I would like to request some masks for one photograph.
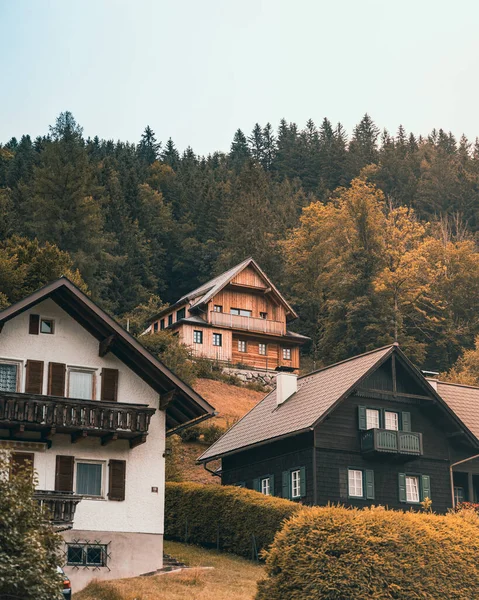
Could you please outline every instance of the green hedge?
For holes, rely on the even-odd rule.
[[[301,505],[280,498],[268,497],[254,491],[232,486],[208,485],[189,483],[166,483],[165,529],[165,537],[175,540],[185,541],[208,547],[214,547],[249,558],[256,558],[260,551],[269,547],[283,522],[301,509]]]
[[[471,511],[443,516],[421,513],[389,511],[379,507],[361,510],[338,507],[318,507],[302,512],[291,519],[277,535],[266,559],[267,578],[259,583],[257,600],[267,600],[388,599],[471,600],[479,597],[479,571],[477,564],[479,554],[479,517]]]

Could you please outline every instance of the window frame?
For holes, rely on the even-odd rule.
[[[398,483],[398,489],[400,501],[401,504],[406,504],[415,506],[419,506],[424,500],[426,496],[424,492],[424,478],[427,478],[428,482],[429,495],[428,496],[431,500],[431,479],[430,475],[422,473],[412,472],[407,472],[405,473],[398,473],[398,477],[403,475],[405,479],[404,478],[405,499],[401,501],[401,494],[399,480]],[[407,478],[416,478],[418,481],[418,487],[419,501],[411,501],[407,499]]]
[[[373,469],[354,466],[347,466],[347,495],[348,499],[370,501],[375,499],[375,478]],[[350,494],[350,487],[349,472],[361,472],[362,496],[354,495]],[[369,491],[368,487],[369,483],[371,486],[371,491]]]
[[[50,335],[54,335],[55,333],[55,319],[46,317],[40,317],[39,329],[39,333],[41,334]],[[51,331],[42,331],[42,327],[44,323],[50,323],[51,325]]]
[[[71,365],[67,365],[66,381],[67,397],[70,398],[84,400],[96,400],[97,374],[97,369],[90,367],[83,367]],[[76,396],[72,396],[70,390],[71,377],[70,376],[71,372],[77,372],[91,374],[92,376],[92,389],[91,398],[79,398]]]
[[[107,567],[108,557],[108,544],[92,543],[77,541],[79,542],[66,542],[66,566],[79,566],[99,568]],[[100,549],[102,558],[102,563],[88,562],[88,552],[89,548]],[[82,561],[69,561],[69,548],[81,549],[82,553]]]
[[[153,331],[154,333],[158,332],[159,327],[159,323],[157,320],[153,325]]]
[[[232,307],[230,309],[230,314],[235,316],[239,316],[251,318],[252,316],[252,310],[247,309],[243,309]],[[249,314],[242,314],[240,313],[245,312]]]
[[[348,479],[347,483],[348,487],[348,498],[357,499],[364,499],[365,493],[364,470],[358,468],[348,467]],[[361,493],[360,495],[351,493],[351,485],[350,475],[351,473],[360,474]],[[356,484],[358,482],[355,482],[355,486]]]
[[[283,347],[282,350],[282,356],[283,360],[286,360],[291,361],[292,359],[292,349],[289,347]]]
[[[402,423],[401,422],[400,413],[397,411],[385,409],[383,411],[383,427],[385,430],[392,431],[400,431]],[[387,414],[391,414],[396,416],[396,422],[397,428],[388,428],[387,425]]]
[[[164,330],[165,328],[165,320],[163,317],[160,321],[160,330]]]
[[[454,489],[454,506],[456,506],[461,503],[465,502],[465,490],[464,486],[459,486],[455,485],[453,489]],[[462,500],[460,499],[456,491],[457,490],[462,490]]]
[[[264,495],[269,496],[275,495],[271,492],[271,477],[272,476],[269,475],[262,477],[260,479],[259,491]],[[264,482],[268,482],[266,486],[264,486]],[[267,492],[263,490],[267,489]]]
[[[379,424],[378,428],[390,431],[399,431],[410,432],[412,431],[411,422],[411,413],[408,411],[404,411],[369,405],[358,405],[359,430],[368,430],[367,423],[367,417],[368,411],[375,411],[379,412]],[[398,430],[386,428],[386,413],[393,413],[397,415]],[[363,416],[365,427],[361,427],[361,409],[365,412]]]
[[[290,479],[291,499],[294,500],[302,497],[301,494],[301,469],[297,468],[297,469],[290,470]],[[294,494],[295,484],[298,492],[298,494]],[[296,482],[295,481],[295,475],[297,475]]]
[[[86,459],[74,457],[73,488],[76,494],[80,495],[83,499],[94,500],[107,500],[106,493],[107,487],[106,483],[107,469],[107,460],[91,459]],[[77,470],[78,464],[93,464],[101,466],[101,494],[99,495],[83,494],[77,491]]]
[[[176,311],[176,322],[177,322],[182,319],[186,318],[186,307],[183,307]]]
[[[267,320],[268,314],[268,313],[264,311],[260,311],[259,314],[259,318],[266,320]]]
[[[247,341],[238,339],[237,341],[238,347],[238,352],[243,353],[247,353],[248,351],[247,347],[248,347]]]
[[[259,342],[258,345],[258,354],[262,356],[267,356],[267,343],[263,343]],[[264,352],[261,351],[262,346],[264,348]]]
[[[414,474],[407,474],[406,472],[405,477],[406,500],[406,504],[416,504],[414,505],[420,504],[422,495],[421,490],[421,476]],[[408,480],[413,480],[413,479],[417,481],[417,500],[412,500],[408,499]]]
[[[381,429],[381,409],[371,408],[366,407],[366,430],[374,429],[377,428]],[[370,413],[376,413],[377,415],[377,426],[369,427],[368,422]]]
[[[169,316],[168,314],[168,327],[170,327],[173,323],[173,314],[172,312]]]
[[[200,345],[203,344],[203,331],[201,330],[194,330],[193,333],[193,343]],[[197,338],[197,334],[199,334],[199,341],[195,338]]]
[[[213,333],[212,336],[212,345],[215,347],[222,347],[222,334],[220,333]],[[220,344],[216,343],[216,340],[219,340]]]
[[[0,365],[4,364],[14,366],[16,367],[16,387],[15,391],[16,393],[21,391],[22,387],[23,376],[23,372],[22,368],[24,367],[24,362],[19,360],[0,358]]]
[[[223,305],[215,305],[217,304],[213,305],[213,312],[222,313],[223,313]]]

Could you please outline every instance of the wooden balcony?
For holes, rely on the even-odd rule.
[[[423,452],[422,434],[417,432],[411,432],[380,429],[375,428],[362,432],[361,439],[361,449],[364,455],[376,455],[389,454],[406,457],[418,456],[422,456]]]
[[[210,323],[222,327],[227,327],[233,329],[237,329],[280,336],[286,334],[286,324],[282,322],[265,319],[230,314],[226,313],[210,311]]]
[[[57,433],[70,434],[72,443],[91,435],[101,438],[102,446],[117,439],[128,439],[132,448],[146,440],[150,421],[155,410],[146,405],[88,400],[5,392],[0,392],[0,429],[9,429],[13,438],[24,432],[30,431],[41,432],[41,439],[46,439]]]
[[[33,498],[37,500],[41,507],[47,509],[51,522],[55,527],[64,528],[71,528],[73,524],[76,508],[82,497],[71,492],[66,492],[43,490],[35,490]]]

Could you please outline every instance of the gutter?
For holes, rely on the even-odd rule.
[[[178,433],[183,430],[193,426],[197,425],[202,422],[218,415],[219,414],[216,410],[212,413],[209,413],[186,423],[178,426],[176,428],[168,430],[166,433],[166,437],[170,437],[173,435]]]
[[[454,467],[467,462],[474,459],[479,458],[479,454],[477,454],[464,459],[450,464],[449,471],[450,469],[450,482],[451,488],[452,506],[454,510],[456,508],[455,503],[454,491],[453,472],[453,467]]]

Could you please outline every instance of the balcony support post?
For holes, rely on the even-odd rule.
[[[116,433],[111,433],[107,435],[102,437],[101,440],[101,445],[104,446],[105,446],[112,442],[117,440],[118,438],[118,434]]]
[[[146,441],[147,436],[146,434],[142,434],[142,435],[134,437],[135,438],[130,439],[130,448],[132,449],[141,444],[145,443]]]
[[[76,443],[84,439],[88,436],[88,432],[84,430],[77,432],[71,434],[71,443]]]

